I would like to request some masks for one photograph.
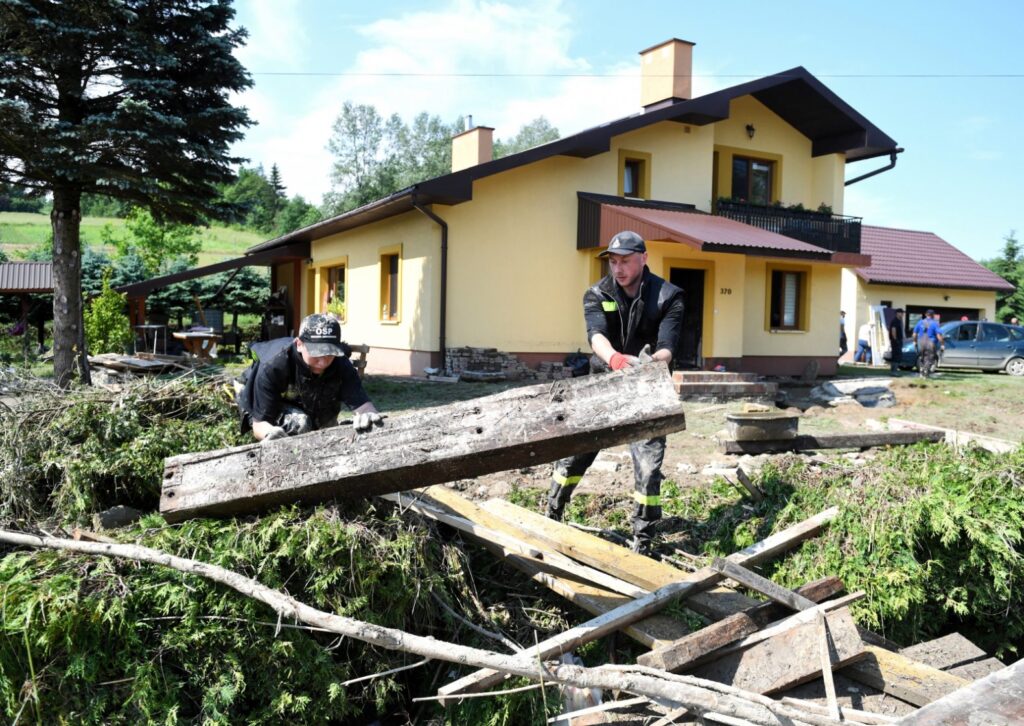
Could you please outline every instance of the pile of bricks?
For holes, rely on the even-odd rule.
[[[572,377],[572,369],[559,362],[541,362],[536,370],[532,369],[514,355],[491,348],[467,347],[451,348],[446,351],[445,368],[449,375],[460,377],[466,380],[557,380]]]

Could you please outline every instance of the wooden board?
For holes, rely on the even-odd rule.
[[[959,726],[978,725],[1007,726],[1024,723],[1024,659],[941,698],[899,721],[902,726]]]
[[[170,523],[191,517],[242,514],[292,502],[319,502],[338,496],[359,497],[393,492],[556,460],[563,457],[685,429],[684,413],[665,364],[650,364],[610,373],[560,380],[430,409],[388,420],[383,428],[362,435],[345,426],[259,444],[167,458],[160,509]]]
[[[692,670],[690,674],[759,693],[773,693],[799,684],[820,676],[822,669],[820,654],[821,646],[821,633],[818,623],[811,620],[743,650],[723,657]],[[831,635],[830,655],[833,668],[839,668],[864,656],[864,648],[848,609],[845,608],[825,615]]]
[[[941,670],[947,670],[959,666],[988,658],[988,654],[983,650],[966,638],[958,633],[952,633],[945,636],[900,649],[899,653],[904,656]]]
[[[938,443],[944,440],[945,434],[941,431],[905,431],[903,432],[878,432],[854,434],[819,435],[800,435],[791,439],[781,440],[747,441],[723,440],[720,447],[723,452],[731,454],[756,454],[773,452],[849,448],[864,448],[897,445],[908,445],[925,441]]]
[[[924,706],[967,685],[968,681],[901,655],[875,646],[865,645],[866,657],[843,670],[844,675],[915,705]]]

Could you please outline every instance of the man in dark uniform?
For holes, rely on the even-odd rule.
[[[901,308],[897,308],[889,325],[890,353],[890,366],[892,375],[899,375],[899,368],[901,361],[904,342],[905,325],[903,317],[904,310]]]
[[[252,345],[252,351],[256,361],[243,374],[244,385],[237,400],[242,418],[243,431],[250,428],[257,440],[266,441],[335,426],[343,402],[354,411],[353,426],[359,432],[370,431],[374,425],[382,425],[382,419],[363,388],[357,372],[348,359],[342,343],[340,322],[332,314],[313,314],[304,319],[297,338],[282,338]]]
[[[684,307],[682,290],[650,272],[646,265],[648,255],[644,239],[634,232],[626,231],[613,236],[607,249],[598,256],[608,260],[610,273],[585,292],[583,299],[584,314],[590,344],[594,354],[591,358],[591,372],[616,370],[650,361],[670,362],[679,338]],[[663,476],[661,472],[666,440],[663,436],[630,444],[635,480],[633,519],[633,550],[649,552],[655,522],[661,518],[660,489]],[[547,507],[547,516],[560,521],[576,486],[599,452],[593,452],[563,459],[556,462]]]

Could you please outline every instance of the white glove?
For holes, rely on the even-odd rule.
[[[640,352],[637,359],[639,364],[645,364],[655,362],[650,352],[650,344],[644,346],[644,347]]]
[[[309,432],[312,428],[310,416],[302,412],[293,412],[285,415],[282,420],[282,427],[287,435],[297,435]]]
[[[264,444],[275,439],[286,438],[288,435],[284,428],[275,426],[270,428],[266,433],[261,441]]]
[[[376,412],[361,412],[353,415],[352,423],[353,427],[357,432],[362,433],[368,432],[372,429],[374,425],[383,426],[382,416]]]

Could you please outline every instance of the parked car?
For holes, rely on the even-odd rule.
[[[955,321],[940,326],[946,347],[939,359],[938,368],[970,368],[995,371],[1004,370],[1011,375],[1024,377],[1024,327],[984,321]],[[914,340],[909,340],[904,344],[900,367],[914,369],[917,364],[917,352]]]

